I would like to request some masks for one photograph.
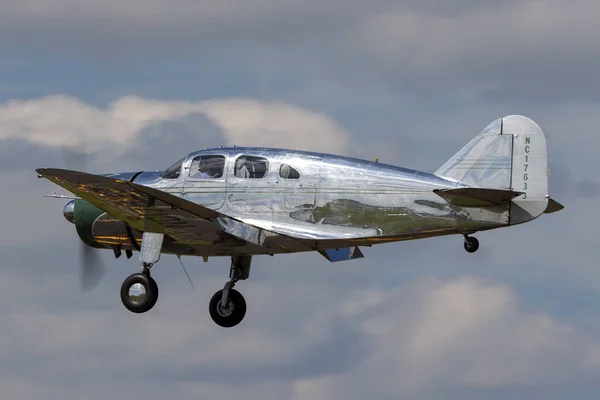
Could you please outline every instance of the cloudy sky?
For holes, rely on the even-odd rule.
[[[6,399],[122,398],[221,399],[240,397],[248,399],[597,399],[600,392],[600,267],[597,260],[600,183],[598,176],[600,95],[599,2],[590,0],[416,1],[358,0],[106,1],[92,3],[69,0],[0,1],[0,182],[3,188],[0,283],[0,386]],[[85,168],[92,173],[162,169],[191,150],[224,144],[281,146],[355,156],[433,172],[492,120],[508,114],[524,114],[536,120],[548,136],[552,195],[567,206],[566,210],[522,226],[477,235],[483,246],[475,255],[464,252],[460,236],[384,245],[364,250],[366,259],[333,265],[317,254],[254,258],[251,279],[237,286],[249,303],[246,319],[235,329],[217,328],[208,315],[208,299],[227,281],[228,259],[184,260],[197,289],[192,290],[175,257],[164,257],[152,271],[161,288],[159,304],[147,315],[133,315],[122,307],[118,294],[123,278],[139,270],[138,262],[101,254],[109,272],[92,293],[79,290],[77,234],[60,213],[65,202],[41,197],[57,188],[35,176],[34,168],[71,166],[83,148],[89,154]]]

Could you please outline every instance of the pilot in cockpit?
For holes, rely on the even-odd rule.
[[[212,174],[210,173],[209,164],[206,159],[201,159],[199,163],[199,167],[198,168],[199,172],[196,175],[197,178],[206,179],[210,179],[212,178]]]

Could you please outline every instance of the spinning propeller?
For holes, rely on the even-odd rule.
[[[79,251],[80,255],[80,276],[81,290],[85,292],[95,288],[100,282],[106,272],[106,268],[102,262],[97,250],[89,246],[80,240],[80,247]],[[69,170],[81,171],[85,172],[88,159],[85,140],[74,149],[63,147],[63,157],[65,165]],[[77,225],[75,218],[75,200],[71,200],[65,207],[63,212],[65,217],[68,221]]]
[[[106,272],[106,268],[102,262],[96,249],[92,248],[81,242],[80,249],[80,279],[82,291],[86,292],[96,287],[100,283]]]

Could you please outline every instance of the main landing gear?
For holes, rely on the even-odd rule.
[[[130,311],[136,313],[144,313],[152,309],[158,300],[159,290],[156,282],[150,275],[150,270],[153,265],[159,261],[164,237],[164,234],[157,233],[145,232],[143,236],[140,254],[140,260],[142,263],[142,272],[131,275],[122,283],[120,294],[123,305]]]
[[[209,310],[211,317],[216,324],[222,327],[228,328],[238,325],[243,319],[246,313],[246,303],[244,297],[237,291],[233,288],[238,281],[247,279],[249,275],[251,263],[251,256],[233,256],[230,271],[230,280],[225,284],[224,289],[220,290],[213,295],[209,305]]]
[[[466,234],[463,235],[464,239],[464,247],[467,252],[471,253],[475,253],[479,248],[479,242],[475,237],[471,237]]]
[[[131,275],[123,282],[120,293],[123,305],[130,311],[136,313],[144,313],[150,311],[155,305],[158,299],[159,290],[156,282],[150,275],[150,268],[159,261],[164,235],[147,232],[143,235],[140,258],[142,265],[142,272]],[[238,325],[243,319],[246,313],[246,304],[244,296],[233,288],[239,280],[244,280],[249,277],[251,262],[251,256],[233,256],[231,263],[229,281],[225,284],[223,289],[215,293],[210,301],[209,308],[210,315],[214,322],[222,327],[228,328]]]
[[[123,304],[129,311],[136,313],[144,313],[151,310],[157,302],[159,293],[157,283],[150,275],[151,264],[143,264],[143,272],[131,275],[123,282],[120,293]]]

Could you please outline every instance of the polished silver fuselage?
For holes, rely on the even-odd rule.
[[[202,150],[190,154],[183,163],[181,173],[176,179],[161,179],[161,171],[140,173],[135,177],[134,182],[161,190],[218,211],[246,224],[293,237],[328,242],[337,247],[344,245],[363,245],[460,233],[469,233],[508,225],[509,206],[471,207],[453,206],[433,192],[434,189],[452,189],[466,186],[430,174],[379,163],[319,153],[263,148],[228,147]],[[189,172],[194,158],[203,155],[225,156],[224,172],[221,178],[203,179],[192,178]],[[234,162],[241,156],[261,157],[268,160],[268,171],[264,177],[256,179],[234,177]],[[279,172],[282,164],[291,166],[300,173],[299,179],[284,179]],[[129,180],[134,175],[120,174],[111,176]],[[197,254],[205,253],[198,248]]]

